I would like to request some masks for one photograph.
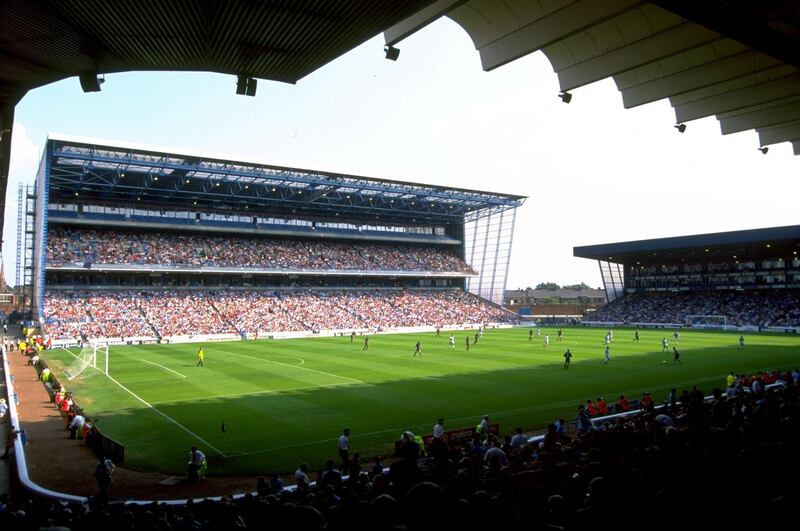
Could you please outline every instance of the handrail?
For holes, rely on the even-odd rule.
[[[88,502],[88,498],[55,491],[45,488],[32,481],[29,476],[22,437],[17,436],[14,441],[14,457],[16,461],[18,477],[24,488],[33,492],[38,495],[46,498],[79,503],[84,504]],[[8,411],[10,426],[19,430],[19,419],[16,406],[16,401],[17,397],[14,388],[8,360],[8,354],[4,345],[2,346],[3,356],[3,366],[9,399],[8,402]]]

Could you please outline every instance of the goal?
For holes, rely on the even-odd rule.
[[[64,372],[68,380],[72,380],[82,375],[90,367],[97,370],[91,371],[85,375],[87,376],[98,372],[108,375],[109,364],[108,349],[108,345],[104,343],[89,342],[85,343],[81,351],[78,355],[72,354],[77,359],[71,364],[65,368]]]
[[[685,322],[687,327],[722,327],[727,325],[727,317],[724,315],[687,315]]]

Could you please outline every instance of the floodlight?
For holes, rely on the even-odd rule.
[[[236,94],[240,95],[255,96],[257,87],[257,80],[251,77],[245,76],[237,76],[237,83]]]
[[[572,94],[568,92],[564,91],[558,94],[558,96],[564,103],[568,104],[570,103],[572,98]]]
[[[762,152],[762,154],[766,155],[768,153],[769,149],[767,146],[763,146],[757,149]]]
[[[673,127],[677,129],[679,133],[684,133],[686,129],[687,126],[686,125],[682,123],[679,123],[674,125],[675,126]]]
[[[98,76],[98,74],[94,72],[85,72],[79,75],[79,79],[82,90],[86,93],[91,92],[97,92],[101,91],[100,85],[105,81],[104,77]]]
[[[401,50],[390,45],[384,46],[385,55],[386,59],[394,61],[398,59]]]

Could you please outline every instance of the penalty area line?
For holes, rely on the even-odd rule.
[[[159,367],[175,374],[182,378],[186,378],[186,376],[178,372],[160,364],[149,361],[144,359],[140,359],[140,361]]]
[[[275,364],[287,367],[316,373],[360,384],[364,384],[365,382],[361,380],[353,378],[330,373],[323,371],[302,366],[302,362],[300,365],[292,365],[285,363],[249,355],[229,351],[225,351],[226,354],[248,358],[262,362]],[[300,359],[304,362],[306,361],[299,358],[293,358],[296,359]]]
[[[146,401],[109,375],[106,375],[109,379],[136,399],[158,414],[162,416],[169,421],[187,433],[203,443],[224,458],[228,457],[227,455],[212,444],[184,426],[180,423],[168,415],[164,413]]]

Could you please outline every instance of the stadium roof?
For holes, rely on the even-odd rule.
[[[487,71],[541,49],[551,62],[564,92],[612,76],[627,108],[669,97],[679,123],[715,114],[724,134],[755,129],[761,145],[792,141],[796,155],[800,153],[800,15],[797,0],[652,0],[556,0],[545,2],[503,2],[492,0],[399,0],[395,1],[247,0],[163,0],[156,2],[105,2],[97,0],[63,0],[58,2],[0,1],[0,189],[6,189],[15,105],[30,89],[71,76],[138,70],[213,71],[293,83],[384,29],[387,43],[392,45],[444,15],[460,24],[471,37]],[[5,211],[5,194],[0,194],[0,213]]]
[[[727,258],[742,257],[782,257],[797,256],[800,251],[800,225],[684,236],[575,247],[573,251],[573,256],[625,264],[640,263],[663,263],[691,259],[702,262],[721,257]]]
[[[439,0],[384,33],[387,44],[395,44],[440,17],[447,16],[465,29],[479,52],[484,70],[489,71],[540,49],[556,71],[561,91],[566,92],[609,77],[614,79],[626,109],[668,98],[679,123],[715,115],[724,134],[756,129],[760,146],[791,141],[796,155],[800,153],[800,5],[796,0],[603,0],[558,0],[546,2],[502,2],[490,0]]]
[[[15,106],[29,90],[69,77],[139,70],[208,71],[293,83],[429,4],[434,0],[401,0],[385,1],[363,0],[332,1],[314,0],[230,0],[218,1],[196,0],[120,1],[85,0],[34,1],[28,0],[3,0],[0,4],[0,189],[6,189]],[[4,192],[0,197],[0,217],[6,205]]]
[[[404,225],[469,221],[521,206],[526,198],[522,196],[381,179],[337,173],[276,166],[203,154],[51,134],[48,139],[46,153],[50,161],[49,202],[64,200],[83,204],[132,205],[161,209],[172,208],[183,210],[249,215],[322,219],[367,224],[399,223]]]

